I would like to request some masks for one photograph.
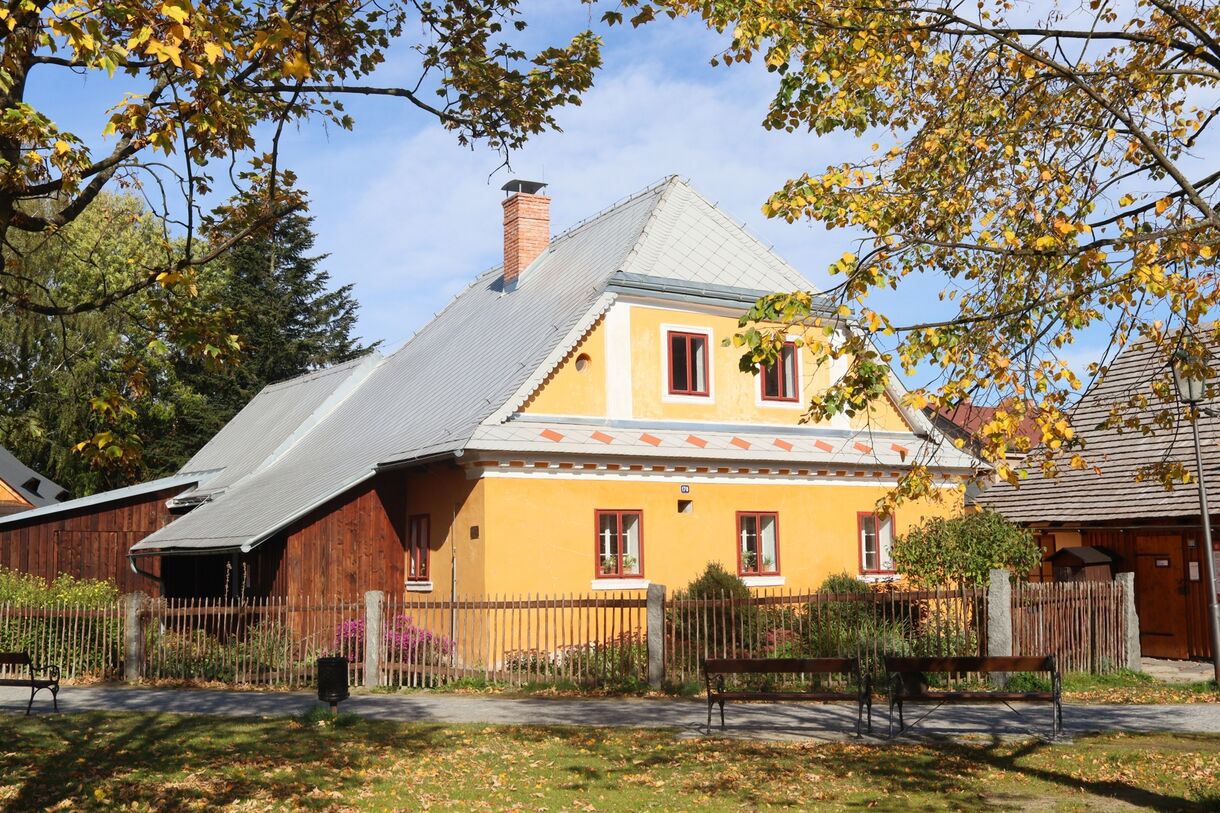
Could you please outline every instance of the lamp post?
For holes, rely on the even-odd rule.
[[[1198,425],[1200,414],[1215,416],[1215,412],[1200,405],[1206,394],[1206,380],[1190,370],[1190,358],[1179,350],[1172,359],[1171,366],[1175,386],[1180,400],[1190,407],[1197,480],[1204,541],[1205,570],[1207,579],[1210,633],[1215,682],[1220,686],[1220,605],[1217,594],[1220,589],[1216,580],[1215,553],[1213,549],[1209,510],[1205,484]]]

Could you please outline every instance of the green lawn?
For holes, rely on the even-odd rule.
[[[521,810],[574,811],[818,809],[977,810],[1000,806],[1017,809],[1112,810],[1136,807],[1172,810],[1220,809],[1220,736],[1111,736],[1082,739],[1073,744],[1017,743],[965,746],[758,743],[723,739],[681,740],[669,732],[578,728],[447,726],[342,720],[338,726],[308,720],[262,719],[243,720],[146,714],[91,713],[0,718],[0,810]]]

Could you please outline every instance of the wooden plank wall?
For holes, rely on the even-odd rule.
[[[405,577],[404,568],[407,481],[405,472],[386,472],[344,494],[288,528],[286,532],[257,547],[250,558],[254,594],[350,600],[360,598],[367,590],[381,590],[394,594],[401,592]]]
[[[118,502],[40,517],[0,530],[0,565],[49,579],[64,573],[83,579],[105,579],[115,582],[123,592],[143,591],[152,595],[159,595],[158,582],[131,572],[126,555],[134,542],[169,523],[173,518],[165,505],[166,501],[183,490],[183,485],[173,488],[134,497]],[[141,569],[159,575],[160,565],[157,557],[146,557],[141,562]]]

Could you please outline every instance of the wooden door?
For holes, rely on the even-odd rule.
[[[1143,656],[1180,659],[1189,657],[1187,629],[1187,588],[1183,563],[1182,538],[1179,534],[1140,535],[1136,539],[1135,569],[1136,579],[1136,605],[1139,618],[1141,647]]]

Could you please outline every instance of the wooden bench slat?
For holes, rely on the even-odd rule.
[[[886,672],[1028,672],[1051,671],[1054,667],[1053,657],[998,656],[988,657],[892,657],[886,656],[885,661]]]
[[[716,692],[716,698],[731,699],[744,699],[748,701],[752,699],[775,699],[775,701],[805,701],[805,699],[814,699],[814,701],[835,701],[839,699],[855,702],[860,700],[859,692],[743,692]]]
[[[1054,699],[1054,694],[1050,692],[971,691],[950,691],[930,691],[911,694],[901,693],[902,702],[915,701],[969,700],[974,701],[1015,701],[1028,700],[1049,701]]]
[[[858,658],[772,658],[770,659],[707,659],[704,663],[705,674],[742,674],[775,673],[812,674],[851,673],[858,670]]]
[[[0,665],[31,665],[31,660],[29,654],[24,652],[17,653],[9,652],[0,652]]]

